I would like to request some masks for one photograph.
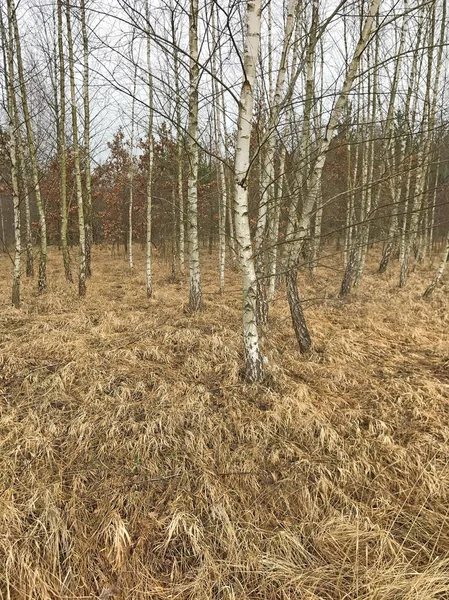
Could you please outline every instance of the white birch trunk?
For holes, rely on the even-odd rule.
[[[323,202],[322,195],[321,182],[320,180],[318,187],[314,225],[312,243],[312,249],[311,272],[313,278],[316,274],[321,244],[321,235],[323,216]],[[320,49],[321,59],[320,57],[321,69],[321,87],[319,100],[315,102],[314,111],[314,121],[316,136],[318,136],[321,129],[323,111],[324,87],[324,79],[323,75],[324,71],[324,52],[323,43],[321,39]]]
[[[28,175],[26,167],[25,151],[18,123],[17,147],[18,161],[19,167],[18,172],[21,178],[23,193],[23,199],[25,207],[25,220],[26,242],[26,277],[34,277],[34,267],[32,243],[31,221],[30,200],[28,181]]]
[[[81,170],[79,152],[77,113],[74,68],[73,43],[70,12],[70,1],[66,0],[66,9],[67,37],[69,57],[69,71],[71,103],[73,141],[73,147],[74,163],[78,217],[79,241],[79,280],[78,291],[80,297],[84,297],[86,293],[86,250],[85,233],[84,210],[82,188]]]
[[[429,225],[428,246],[428,252],[431,256],[432,254],[434,236],[435,216],[435,210],[437,198],[437,194],[439,182],[440,172],[440,163],[437,164],[434,186],[431,202],[429,219],[430,221]]]
[[[89,45],[86,21],[86,11],[85,4],[86,0],[80,0],[81,20],[83,47],[83,96],[84,118],[84,176],[85,186],[84,211],[86,235],[86,277],[91,277],[91,254],[93,242],[92,203],[90,141],[90,110],[89,87]]]
[[[135,103],[136,93],[137,71],[137,67],[135,67],[134,73],[132,97],[131,120],[130,151],[128,180],[129,178],[129,196],[128,219],[128,239],[129,265],[132,273],[134,265],[133,262],[133,219],[134,197],[134,139],[135,117]]]
[[[236,253],[234,224],[233,213],[233,195],[234,187],[226,177],[226,172],[223,164],[223,171],[225,178],[225,183],[227,191],[227,215],[229,231],[229,243],[230,255],[233,268],[237,267],[238,258]],[[226,113],[224,91],[223,87],[220,85],[220,93],[219,97],[220,101],[220,107],[221,127],[223,136],[224,148],[224,157],[230,163],[229,155],[227,148],[227,143],[228,137],[226,123]],[[221,43],[218,48],[219,54],[219,61],[220,81],[223,82],[223,65],[221,49]]]
[[[408,167],[403,174],[401,182],[401,188],[405,191],[401,195],[401,202],[403,206],[403,216],[400,228],[400,244],[399,259],[401,271],[399,287],[401,285],[401,281],[407,278],[408,263],[405,258],[407,237],[408,212],[412,175],[413,171],[412,166],[412,154],[410,146],[404,133],[401,143],[400,153],[398,161]],[[418,29],[408,88],[406,98],[404,114],[409,120],[409,130],[414,132],[417,110],[417,106],[419,83],[422,68],[423,54],[420,50],[421,37],[423,26],[423,19],[421,14]],[[410,157],[406,158],[408,149]]]
[[[226,244],[226,230],[227,198],[227,193],[224,160],[221,152],[225,142],[222,136],[222,127],[220,111],[220,94],[217,79],[217,73],[215,53],[215,16],[214,7],[212,4],[211,9],[212,35],[212,43],[213,51],[211,65],[211,71],[213,88],[215,127],[215,141],[216,153],[219,158],[218,167],[218,181],[219,199],[218,203],[219,227],[219,290],[222,294],[224,290],[225,280]]]
[[[1,245],[2,251],[3,253],[7,253],[7,247],[5,235],[4,211],[3,208],[3,199],[0,193],[0,227]]]
[[[317,198],[317,208],[315,214],[315,219],[313,236],[312,245],[312,250],[311,273],[315,277],[318,266],[318,262],[321,239],[321,234],[323,214],[323,209],[321,195],[321,181],[319,187]]]
[[[387,239],[379,267],[379,273],[385,272],[387,268],[393,248],[394,241],[398,232],[399,224],[395,202],[398,192],[400,197],[400,189],[397,176],[391,176],[396,171],[395,140],[393,135],[394,129],[394,110],[401,70],[403,56],[407,34],[408,26],[408,16],[407,12],[408,0],[404,0],[404,12],[399,43],[397,60],[396,61],[388,109],[385,124],[383,130],[383,136],[386,140],[383,146],[384,148],[385,172],[390,174],[390,184],[391,198],[393,203],[388,232]],[[381,188],[379,184],[376,196],[377,196],[376,206],[378,205]]]
[[[354,164],[351,166],[351,159],[352,153],[349,143],[348,182],[348,196],[347,221],[348,233],[344,275],[340,289],[340,296],[344,297],[350,294],[353,283],[353,276],[357,258],[357,235],[358,231],[356,213],[355,201],[357,182],[359,181],[360,161],[359,157],[361,148],[361,144],[357,136],[355,142],[356,146],[354,156]],[[358,133],[359,119],[359,109],[358,107],[355,122],[355,128]],[[360,95],[357,100],[360,104]]]
[[[189,163],[188,186],[188,232],[190,289],[189,310],[194,312],[202,310],[202,297],[198,234],[198,200],[197,195],[199,158],[198,153],[198,86],[199,82],[198,51],[198,0],[190,0],[189,27],[190,69],[189,108],[188,141],[187,147]]]
[[[284,88],[287,72],[288,59],[292,43],[292,38],[296,0],[289,0],[284,35],[283,47],[273,97],[270,96],[269,118],[267,125],[267,131],[264,141],[265,151],[261,160],[261,186],[262,192],[260,200],[257,224],[254,243],[256,259],[255,263],[258,281],[258,294],[257,311],[258,321],[262,324],[266,324],[268,317],[268,307],[265,277],[264,243],[267,232],[267,217],[272,208],[274,173],[274,160],[276,129],[279,122],[281,107],[281,98]],[[271,81],[272,71],[272,66],[269,70],[269,78]],[[271,27],[268,33],[271,39]],[[318,0],[313,1],[318,5]]]
[[[259,48],[261,16],[261,7],[260,0],[247,0],[247,18],[244,57],[244,79],[241,90],[236,145],[235,168],[235,227],[239,258],[242,275],[243,301],[243,337],[245,356],[245,378],[251,382],[260,381],[263,377],[263,362],[259,347],[259,339],[256,318],[256,305],[257,283],[253,258],[248,213],[248,180],[250,161],[250,138],[251,134],[256,73],[256,64]]]
[[[341,90],[330,116],[324,137],[321,142],[315,164],[308,182],[308,189],[301,215],[294,234],[294,240],[291,244],[288,260],[289,265],[296,264],[299,258],[305,236],[309,228],[312,212],[315,205],[318,189],[318,183],[321,178],[328,150],[332,140],[334,132],[344,109],[356,75],[358,70],[361,56],[368,43],[376,16],[380,6],[380,0],[373,0],[370,7],[361,35],[346,73],[345,79]]]
[[[61,243],[65,276],[67,281],[73,282],[67,236],[68,226],[67,187],[67,173],[66,150],[65,132],[66,112],[65,77],[65,66],[63,45],[62,4],[63,0],[57,0],[58,37],[59,82],[60,123],[59,121],[59,141],[58,139],[59,153],[60,187],[61,207]]]
[[[40,256],[38,280],[38,292],[43,292],[47,286],[47,277],[46,273],[47,261],[47,243],[46,222],[40,187],[40,178],[37,157],[37,153],[32,129],[31,118],[28,103],[28,97],[23,67],[20,37],[16,15],[16,8],[14,4],[14,0],[8,0],[7,4],[8,8],[8,18],[11,20],[14,32],[15,50],[15,55],[17,60],[18,76],[21,93],[22,105],[27,137],[31,165],[32,169],[33,187],[39,216],[40,238]]]
[[[329,118],[324,136],[319,145],[315,162],[311,174],[307,179],[307,190],[304,200],[300,218],[293,221],[295,226],[289,230],[294,231],[292,239],[290,232],[286,240],[290,245],[286,258],[285,270],[287,274],[286,282],[292,322],[301,352],[308,351],[311,346],[311,340],[301,308],[297,286],[297,267],[307,233],[310,229],[312,215],[317,200],[322,173],[333,135],[347,102],[349,94],[359,67],[361,56],[367,45],[372,31],[374,22],[380,6],[380,0],[373,0],[364,24],[360,38],[357,44],[351,61],[346,72],[344,83]]]
[[[449,259],[449,231],[448,233],[445,242],[441,258],[440,264],[438,268],[432,281],[426,289],[423,295],[424,299],[430,297],[441,280],[445,270],[447,263]]]
[[[153,83],[151,61],[150,13],[149,8],[149,0],[146,1],[147,38],[147,56],[148,88],[149,110],[148,131],[149,155],[147,178],[146,201],[146,290],[148,298],[152,297],[153,292],[152,281],[152,186],[153,168],[154,150],[153,127]]]
[[[179,58],[174,17],[174,9],[171,4],[171,25],[173,49],[174,71],[175,98],[176,108],[176,132],[177,136],[176,140],[177,150],[177,190],[178,204],[177,208],[178,222],[178,242],[177,240],[178,252],[177,250],[180,275],[184,275],[185,267],[185,208],[183,178],[183,154],[184,146],[182,137],[181,116],[181,105],[179,75]]]
[[[406,244],[401,269],[399,287],[405,286],[407,278],[411,253],[417,238],[420,212],[419,208],[423,205],[426,182],[426,174],[430,159],[431,137],[434,125],[436,108],[436,102],[439,86],[441,71],[446,23],[446,2],[444,2],[442,20],[434,78],[432,82],[434,67],[433,55],[434,49],[435,19],[435,4],[431,8],[432,12],[429,32],[426,88],[421,125],[421,142],[418,149],[416,178],[409,229],[409,235]]]
[[[268,300],[272,301],[275,296],[277,272],[278,245],[280,214],[283,195],[283,190],[285,171],[286,149],[283,144],[280,151],[279,168],[273,209],[270,215],[268,226],[268,275],[269,279],[268,292]]]
[[[14,31],[11,5],[8,2],[8,40],[1,15],[1,35],[3,50],[4,73],[6,89],[8,118],[9,124],[9,150],[11,181],[11,188],[13,204],[14,238],[13,276],[12,295],[12,304],[15,308],[19,308],[21,302],[20,289],[21,267],[21,243],[20,220],[20,196],[18,180],[17,151],[17,130],[18,132],[17,104],[15,99],[14,78]],[[3,239],[4,247],[6,245]]]
[[[361,233],[359,245],[359,254],[356,273],[354,283],[356,287],[360,282],[365,268],[366,258],[368,251],[371,223],[370,219],[372,207],[373,193],[372,182],[374,178],[374,142],[376,134],[377,105],[378,95],[378,74],[379,52],[379,36],[376,37],[373,70],[372,76],[368,75],[367,97],[368,103],[366,111],[367,122],[366,129],[368,139],[365,145],[365,150],[366,158],[364,159],[363,176],[363,184],[364,206],[363,221],[361,224]],[[370,54],[368,50],[367,55],[367,68],[369,71],[371,67]]]

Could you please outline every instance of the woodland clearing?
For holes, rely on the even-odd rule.
[[[300,274],[300,288],[315,349],[303,357],[298,352],[283,288],[279,290],[261,341],[268,368],[264,384],[242,383],[241,294],[239,274],[226,272],[226,295],[219,295],[216,266],[203,257],[203,312],[188,314],[188,283],[168,283],[169,267],[160,260],[154,262],[154,298],[145,298],[144,254],[136,248],[134,275],[125,261],[94,247],[93,273],[85,300],[65,282],[61,258],[53,250],[49,256],[49,290],[38,296],[32,282],[23,278],[22,307],[16,310],[5,301],[1,307],[0,454],[0,597],[7,600],[97,597],[103,599],[187,599],[428,600],[449,598],[449,290],[446,283],[427,302],[420,298],[435,268],[418,265],[405,290],[398,290],[396,264],[382,277],[374,272],[373,262],[356,292],[345,303],[337,298],[341,272],[320,268],[314,281]],[[2,298],[10,300],[11,263],[4,255],[0,260]]]

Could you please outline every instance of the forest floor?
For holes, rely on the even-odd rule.
[[[268,375],[264,385],[242,384],[241,301],[238,274],[227,272],[227,293],[218,295],[216,266],[209,261],[204,272],[204,311],[196,316],[185,313],[189,285],[168,283],[169,266],[156,261],[153,299],[146,300],[143,255],[136,250],[135,274],[130,275],[126,261],[96,247],[86,300],[78,300],[75,286],[65,285],[60,257],[54,250],[49,256],[49,291],[38,297],[34,283],[23,278],[23,308],[10,308],[11,262],[0,257],[0,449],[0,599],[50,600],[62,598],[220,600],[269,599],[334,600],[441,600],[449,598],[449,286],[438,288],[430,302],[420,298],[433,272],[428,265],[413,272],[405,290],[398,290],[396,264],[384,277],[374,273],[374,261],[359,288],[346,303],[337,298],[342,272],[321,268],[314,282],[302,274],[299,281],[315,349],[305,357],[298,353],[283,289],[272,307],[270,324],[262,337]]]

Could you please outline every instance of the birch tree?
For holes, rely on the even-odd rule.
[[[441,75],[443,51],[446,41],[447,13],[447,0],[443,0],[442,5],[441,27],[440,32],[438,48],[438,53],[434,85],[434,96],[431,109],[430,119],[429,136],[432,132],[435,118],[437,93]],[[438,284],[439,284],[444,273],[449,257],[449,233],[448,231],[444,244],[441,258],[439,266],[435,274],[433,279],[423,294],[424,298],[430,297]],[[438,164],[436,179],[438,182],[439,166]]]
[[[373,208],[373,188],[375,157],[375,146],[377,110],[378,100],[378,76],[379,54],[379,34],[375,38],[374,61],[371,63],[372,58],[368,48],[366,55],[366,63],[368,71],[366,97],[368,103],[366,107],[366,121],[365,130],[366,140],[364,146],[362,176],[362,200],[360,224],[360,232],[358,244],[357,265],[354,281],[354,285],[357,286],[361,279],[364,271],[369,242],[371,221],[370,218]],[[378,28],[378,14],[377,16],[377,30]]]
[[[135,107],[136,95],[137,73],[137,63],[134,68],[131,113],[131,131],[129,145],[130,148],[129,153],[129,167],[128,176],[129,186],[128,209],[128,241],[129,265],[132,273],[134,267],[133,258],[133,220],[134,198],[134,143],[135,121]]]
[[[217,179],[219,195],[218,208],[219,248],[219,291],[223,294],[225,281],[226,241],[226,229],[227,207],[228,202],[225,170],[225,166],[224,162],[225,158],[222,154],[222,149],[224,145],[223,135],[222,116],[220,108],[220,92],[218,80],[218,72],[216,62],[216,36],[215,32],[216,26],[214,5],[212,4],[211,9],[212,51],[211,68],[211,72],[213,91],[213,96],[215,144],[215,151],[218,157],[217,170]]]
[[[16,7],[13,0],[7,0],[8,13],[8,17],[11,21],[14,33],[15,50],[15,54],[17,62],[18,77],[21,95],[23,116],[25,124],[28,147],[28,151],[31,165],[33,184],[33,189],[39,217],[40,241],[40,255],[38,279],[38,291],[43,292],[47,286],[47,243],[46,222],[40,187],[40,179],[37,153],[32,126],[28,100],[28,96],[22,58],[21,42],[17,20]]]
[[[188,233],[190,289],[189,310],[193,312],[200,311],[202,307],[202,295],[198,235],[198,163],[199,159],[198,152],[198,96],[199,74],[198,31],[198,0],[191,0],[190,4],[189,21],[190,82],[189,95],[189,115],[187,152],[189,164],[188,183]]]
[[[8,251],[7,247],[6,238],[5,226],[4,213],[4,209],[3,198],[0,193],[0,227],[1,245],[2,251],[5,255]]]
[[[226,161],[227,169],[222,161],[226,195],[228,230],[228,239],[229,255],[231,260],[232,268],[237,270],[237,264],[238,260],[235,245],[235,241],[233,201],[234,183],[233,173],[230,167],[232,162],[228,146],[229,135],[226,120],[226,115],[225,92],[224,88],[222,48],[220,44],[218,46],[218,74],[221,85],[217,82],[219,93],[218,102],[219,116],[221,119],[221,130],[223,138],[224,153],[222,158]],[[219,176],[222,178],[221,171]]]
[[[383,128],[383,137],[385,141],[383,145],[386,171],[394,169],[395,161],[394,118],[394,110],[400,77],[408,27],[409,16],[407,12],[408,1],[404,0],[404,11],[400,36],[400,40],[395,64],[389,104],[384,127]],[[390,188],[392,200],[392,212],[390,220],[387,238],[379,267],[379,272],[382,273],[386,271],[393,248],[395,237],[398,231],[398,225],[397,208],[394,202],[398,192],[397,177],[392,177],[390,181]]]
[[[401,258],[401,266],[399,287],[405,286],[408,276],[411,254],[418,235],[419,219],[425,196],[426,176],[431,155],[431,134],[434,124],[436,105],[436,100],[441,72],[442,54],[444,43],[446,19],[442,20],[436,63],[434,57],[435,46],[434,41],[436,21],[436,4],[434,3],[430,8],[427,48],[427,69],[425,95],[422,109],[421,134],[416,157],[416,169],[415,186],[410,217],[408,234],[405,241],[405,250]],[[444,16],[446,3],[444,1]]]
[[[86,293],[86,236],[84,214],[83,196],[78,136],[78,127],[75,84],[73,43],[70,8],[70,1],[66,0],[66,14],[67,36],[68,50],[69,72],[71,103],[73,143],[74,168],[75,172],[76,192],[78,215],[79,247],[79,267],[78,290],[80,297],[84,297]]]
[[[260,201],[258,217],[254,243],[256,272],[258,284],[257,305],[257,315],[259,323],[266,324],[268,319],[268,307],[266,285],[264,247],[265,242],[268,216],[272,219],[273,206],[274,158],[276,134],[280,116],[282,98],[287,72],[287,66],[289,54],[292,44],[292,38],[294,22],[296,0],[289,0],[287,11],[286,22],[283,37],[284,41],[273,96],[270,100],[269,116],[266,135],[264,141],[264,151],[261,168],[261,183],[262,193]],[[269,69],[269,80],[271,81],[271,69]],[[318,0],[314,0],[314,5],[318,6]],[[271,30],[268,35],[271,37]]]
[[[153,167],[154,148],[153,127],[153,83],[151,61],[151,50],[150,19],[149,0],[146,1],[146,13],[147,29],[146,33],[147,51],[148,92],[149,111],[148,118],[148,150],[149,154],[147,175],[146,198],[146,290],[148,298],[152,297],[153,292],[152,283],[152,189]]]
[[[15,95],[14,79],[15,75],[14,62],[14,31],[13,24],[12,5],[8,2],[8,37],[2,20],[0,24],[3,53],[4,74],[7,100],[7,108],[9,124],[9,138],[8,142],[9,150],[11,185],[14,221],[14,247],[13,270],[12,299],[12,305],[16,308],[20,308],[21,298],[20,280],[21,278],[21,252],[20,209],[20,194],[18,180],[17,151],[17,135],[18,129],[17,106]]]
[[[17,131],[17,146],[18,172],[22,190],[22,200],[24,205],[25,223],[26,257],[26,277],[34,277],[34,262],[32,242],[31,220],[30,199],[28,180],[28,172],[26,162],[26,157],[24,145],[21,133],[21,130],[16,107]]]
[[[342,87],[330,115],[323,138],[320,142],[313,167],[307,181],[307,191],[299,219],[294,217],[287,240],[290,246],[287,256],[286,273],[287,293],[293,325],[301,351],[307,351],[311,346],[310,338],[300,305],[299,294],[297,290],[297,267],[305,238],[310,227],[310,223],[319,190],[319,186],[328,151],[337,125],[344,110],[358,70],[362,54],[368,44],[380,5],[380,0],[373,0],[368,11],[359,39],[347,69]]]
[[[86,277],[91,277],[91,253],[93,242],[92,207],[91,173],[90,140],[90,110],[89,87],[89,41],[86,20],[86,4],[85,0],[80,0],[81,22],[81,26],[83,50],[83,96],[84,118],[84,151],[83,160],[84,172],[85,194],[83,208],[84,212],[86,235],[85,234],[86,256]]]
[[[61,244],[64,269],[66,280],[72,283],[73,281],[71,269],[71,263],[67,237],[68,225],[67,184],[67,163],[66,142],[65,138],[66,132],[65,124],[66,120],[65,68],[65,62],[63,42],[63,9],[62,0],[57,0],[58,43],[59,81],[59,137],[58,141],[60,181],[61,217]]]
[[[185,204],[184,199],[183,172],[183,159],[184,147],[182,131],[182,120],[180,90],[179,56],[175,22],[175,11],[172,5],[170,6],[171,14],[171,30],[173,49],[173,60],[174,76],[176,111],[176,136],[177,158],[177,204],[178,226],[178,239],[174,241],[177,245],[177,254],[179,266],[179,271],[183,276],[185,265],[185,219],[184,208]]]
[[[247,0],[246,31],[243,65],[243,80],[240,97],[235,158],[235,200],[234,204],[235,218],[235,229],[239,260],[242,276],[243,300],[243,337],[245,357],[245,378],[252,383],[262,380],[264,372],[262,356],[260,350],[256,316],[257,282],[251,240],[248,212],[248,181],[250,162],[250,142],[252,123],[254,96],[254,87],[256,76],[256,63],[259,51],[261,16],[261,7],[260,0]]]

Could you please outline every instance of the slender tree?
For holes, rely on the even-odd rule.
[[[380,6],[380,0],[373,0],[371,4],[352,58],[348,66],[342,87],[329,117],[324,135],[319,144],[314,163],[307,181],[307,192],[304,199],[300,217],[292,216],[293,227],[290,227],[289,237],[290,247],[287,256],[286,273],[287,293],[293,325],[300,348],[303,351],[310,349],[310,339],[299,302],[299,294],[297,290],[297,267],[308,230],[309,231],[311,218],[315,207],[319,190],[319,186],[328,151],[337,125],[343,113],[359,67],[361,57],[370,39],[376,16]],[[294,210],[293,215],[297,214]]]
[[[446,17],[442,20],[439,43],[439,50],[435,63],[434,56],[435,46],[434,42],[436,22],[436,3],[430,7],[427,48],[427,69],[425,95],[422,110],[420,142],[416,154],[416,170],[414,190],[410,216],[408,234],[405,239],[405,247],[401,259],[401,267],[399,285],[401,287],[405,286],[408,276],[411,254],[415,246],[418,235],[420,214],[424,204],[428,170],[431,157],[431,140],[435,117],[436,101],[440,80],[446,22]],[[444,17],[446,12],[444,7]]]
[[[254,94],[254,87],[256,76],[256,63],[259,50],[261,18],[261,7],[260,0],[248,0],[247,5],[245,48],[244,49],[243,80],[240,97],[235,160],[235,228],[240,267],[242,272],[243,302],[243,337],[245,353],[245,378],[252,383],[262,380],[264,373],[262,356],[260,352],[256,313],[257,287],[257,281],[252,249],[248,212],[248,180],[250,164],[250,141],[252,125]]]
[[[190,0],[189,25],[190,73],[189,106],[189,118],[187,152],[189,164],[188,181],[188,232],[190,289],[189,310],[194,312],[202,309],[202,295],[198,235],[198,164],[199,160],[198,147],[198,96],[199,74],[198,31],[198,0]]]
[[[216,153],[219,158],[217,166],[217,180],[219,192],[218,212],[219,220],[218,224],[219,230],[219,289],[222,294],[224,290],[225,278],[226,244],[226,226],[227,204],[228,202],[224,158],[222,155],[222,150],[224,143],[222,132],[222,117],[220,113],[220,92],[217,77],[216,52],[215,54],[216,40],[215,29],[216,27],[214,6],[212,3],[211,7],[212,39],[212,52],[211,71],[213,90],[214,119],[215,125],[215,149]]]
[[[394,110],[400,77],[408,27],[409,16],[407,12],[408,1],[404,0],[404,11],[397,57],[395,63],[394,74],[391,89],[387,115],[383,129],[383,137],[385,141],[383,145],[384,150],[383,154],[386,165],[385,171],[391,172],[394,168],[396,162],[395,151],[394,128]],[[387,238],[379,267],[379,272],[382,273],[387,270],[388,265],[398,231],[397,205],[393,202]],[[395,200],[398,192],[397,177],[391,177],[390,182],[390,188],[392,200]],[[380,194],[380,185],[378,188],[378,194]]]
[[[38,291],[43,292],[47,286],[47,241],[46,222],[40,187],[40,178],[36,147],[33,132],[29,107],[27,89],[23,65],[21,47],[21,43],[14,0],[7,0],[8,12],[8,16],[11,21],[14,32],[15,50],[15,54],[17,62],[18,77],[21,94],[23,117],[25,123],[28,147],[28,151],[30,159],[32,174],[34,194],[39,216],[40,240],[40,255],[38,281]]]
[[[222,162],[226,195],[228,228],[229,252],[233,269],[237,267],[237,257],[235,243],[235,237],[233,213],[233,200],[234,182],[232,176],[232,170],[228,167],[231,163],[230,154],[227,143],[229,139],[228,131],[226,123],[226,111],[224,85],[218,85],[219,91],[219,117],[221,120],[221,129],[223,137],[224,151],[223,159],[225,159],[228,166],[225,170],[225,164]],[[220,43],[218,47],[219,62],[218,69],[220,82],[223,82],[223,68],[222,49]],[[223,184],[222,174],[220,170],[220,177]]]
[[[151,45],[149,0],[147,0],[146,7],[146,13],[147,29],[146,33],[147,49],[148,92],[149,109],[148,120],[148,151],[149,155],[148,162],[147,178],[146,197],[146,285],[147,297],[151,298],[153,293],[152,282],[152,185],[153,171],[154,149],[153,126],[153,83],[151,63]]]
[[[19,308],[21,301],[21,291],[20,287],[21,269],[20,193],[18,179],[17,152],[18,119],[17,110],[17,103],[15,99],[15,95],[14,78],[15,78],[14,59],[15,42],[12,11],[14,10],[10,2],[8,5],[8,36],[6,33],[2,19],[0,24],[1,28],[1,35],[3,50],[3,56],[5,83],[7,99],[7,106],[9,125],[9,152],[14,221],[14,247],[13,270],[12,303],[15,308]]]
[[[2,252],[7,254],[7,246],[6,239],[5,224],[4,215],[3,202],[3,198],[1,194],[0,195],[0,231]]]
[[[137,74],[137,64],[134,69],[131,114],[131,132],[129,144],[130,148],[129,153],[129,169],[128,174],[129,188],[128,211],[128,241],[129,263],[130,269],[132,272],[134,266],[133,259],[133,220],[134,198],[134,176],[135,172],[134,163],[134,143],[135,121],[135,106],[136,96]]]
[[[183,275],[185,266],[185,224],[183,172],[183,165],[184,145],[182,131],[181,99],[180,94],[179,55],[178,44],[176,33],[175,14],[174,7],[171,4],[171,30],[173,49],[173,61],[176,109],[176,136],[177,158],[177,204],[178,226],[177,254],[180,274]]]
[[[17,145],[18,173],[22,189],[22,198],[24,206],[25,220],[26,259],[26,277],[34,277],[34,262],[32,242],[31,220],[30,197],[26,164],[25,150],[23,141],[20,130],[20,125],[16,109],[17,127]]]
[[[276,144],[276,132],[279,122],[284,85],[286,80],[288,59],[292,44],[296,0],[289,0],[287,11],[286,22],[283,37],[283,47],[273,96],[270,100],[270,110],[267,128],[267,133],[264,140],[264,151],[261,168],[261,186],[262,192],[260,202],[255,238],[255,261],[258,285],[257,306],[257,314],[259,323],[264,324],[268,321],[268,307],[266,285],[264,246],[267,230],[267,219],[269,215],[272,220],[273,204],[274,162],[274,155]],[[314,5],[318,6],[318,0],[314,0]],[[269,77],[271,81],[271,68]]]
[[[84,177],[85,190],[84,201],[84,214],[86,234],[85,236],[86,252],[86,277],[91,277],[91,253],[93,241],[92,206],[90,140],[90,110],[89,87],[89,42],[86,19],[86,0],[80,0],[81,21],[81,25],[83,49],[83,96],[84,118],[84,151],[83,155]]]
[[[71,269],[71,263],[67,237],[68,227],[67,181],[67,161],[66,142],[65,138],[66,132],[65,121],[66,123],[65,62],[63,43],[63,0],[57,0],[58,43],[59,77],[59,137],[58,141],[60,181],[61,215],[61,244],[64,269],[66,280],[72,283],[73,281]]]
[[[66,0],[66,16],[67,34],[70,88],[72,121],[73,143],[73,151],[77,201],[78,215],[79,247],[79,282],[78,289],[80,297],[84,297],[86,293],[86,235],[84,217],[83,195],[80,160],[79,149],[77,112],[75,83],[73,41],[71,22],[71,17],[70,0]]]

